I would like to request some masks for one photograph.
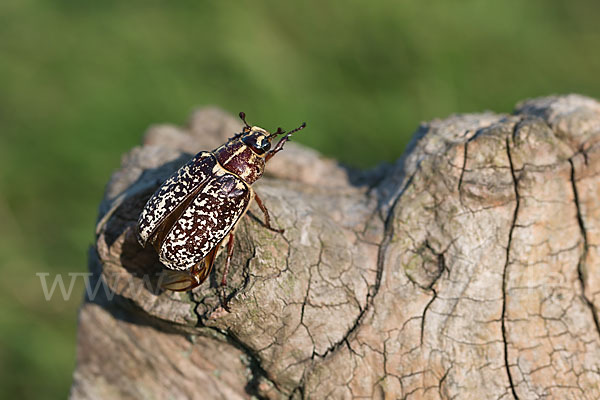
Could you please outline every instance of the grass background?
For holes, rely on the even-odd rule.
[[[293,127],[305,119],[310,127],[294,139],[350,164],[363,167],[398,158],[419,122],[457,112],[475,112],[487,109],[508,113],[520,99],[556,93],[576,92],[600,98],[599,2],[544,0],[490,2],[476,1],[323,1],[289,2],[262,0],[233,2],[217,1],[159,1],[3,0],[0,4],[0,273],[0,398],[64,398],[68,392],[75,358],[76,314],[84,288],[81,279],[68,302],[57,296],[45,302],[36,272],[62,273],[86,271],[86,248],[92,243],[97,207],[110,173],[119,166],[120,155],[139,143],[144,130],[152,123],[171,122],[183,124],[195,106],[216,105],[235,113],[244,109],[250,121],[266,128]]]

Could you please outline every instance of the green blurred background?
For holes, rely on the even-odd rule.
[[[138,143],[149,124],[165,122],[183,123],[196,106],[217,105],[233,113],[244,110],[250,122],[269,128],[294,127],[305,119],[310,127],[294,139],[354,166],[366,167],[398,158],[419,122],[455,112],[510,111],[519,99],[573,91],[600,98],[600,45],[599,2],[543,0],[494,2],[433,0],[425,2],[393,1],[286,2],[282,1],[85,1],[1,0],[0,9],[0,272],[0,386],[5,398],[63,398],[68,393],[75,358],[76,313],[83,293],[83,280],[79,280],[69,301],[56,294],[50,302],[45,301],[36,272],[62,273],[86,271],[86,250],[92,242],[97,207],[110,174],[119,166],[120,156]]]

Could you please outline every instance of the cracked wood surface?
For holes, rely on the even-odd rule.
[[[275,226],[286,229],[281,235],[263,228],[256,204],[239,225],[228,288],[231,314],[219,308],[217,289],[225,254],[219,255],[211,279],[191,293],[155,291],[161,269],[153,250],[139,248],[132,231],[142,206],[160,183],[197,151],[215,148],[242,127],[236,119],[216,109],[201,109],[192,116],[188,127],[154,126],[146,133],[143,147],[133,148],[109,182],[100,210],[96,244],[90,251],[91,288],[99,291],[88,295],[80,311],[77,362],[71,394],[72,399],[113,398],[376,398],[475,399],[600,398],[600,329],[598,307],[600,300],[600,103],[578,95],[525,100],[512,115],[490,113],[458,115],[421,125],[405,155],[395,163],[366,171],[351,170],[292,142],[268,164],[266,176],[254,185],[270,210]]]

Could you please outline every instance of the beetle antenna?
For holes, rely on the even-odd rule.
[[[245,118],[246,116],[245,111],[244,113],[243,111],[239,113],[239,117],[241,118],[244,123],[246,127],[250,128],[250,125],[247,123]]]
[[[281,134],[285,133],[285,131],[280,127],[278,127],[276,132],[270,134],[269,139],[273,138]]]
[[[291,135],[291,134],[301,130],[305,128],[306,127],[306,123],[304,121],[299,127],[287,133],[287,135]]]
[[[306,127],[306,123],[304,121],[299,127],[291,131],[287,132],[285,136],[279,140],[279,141],[273,150],[272,150],[266,155],[265,162],[269,161],[276,153],[282,150],[285,143],[289,140],[290,140],[290,136],[294,133]],[[279,132],[279,128],[278,131],[276,132]]]

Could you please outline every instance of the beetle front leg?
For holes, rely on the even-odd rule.
[[[266,155],[265,162],[267,162],[278,152],[282,150],[284,145],[290,138],[292,134],[306,127],[306,123],[302,123],[301,126],[287,133],[284,137],[280,139],[275,148]],[[278,128],[277,132],[271,136],[275,136],[282,133],[281,128]]]
[[[284,137],[280,139],[274,149],[267,154],[265,159],[265,163],[269,161],[276,153],[282,150],[284,145],[289,139],[291,135],[291,133],[287,133]]]
[[[258,195],[255,192],[255,198],[258,205],[262,212],[263,212],[265,219],[264,225],[268,229],[278,233],[283,233],[285,229],[277,229],[272,227],[269,213],[266,207]]]

